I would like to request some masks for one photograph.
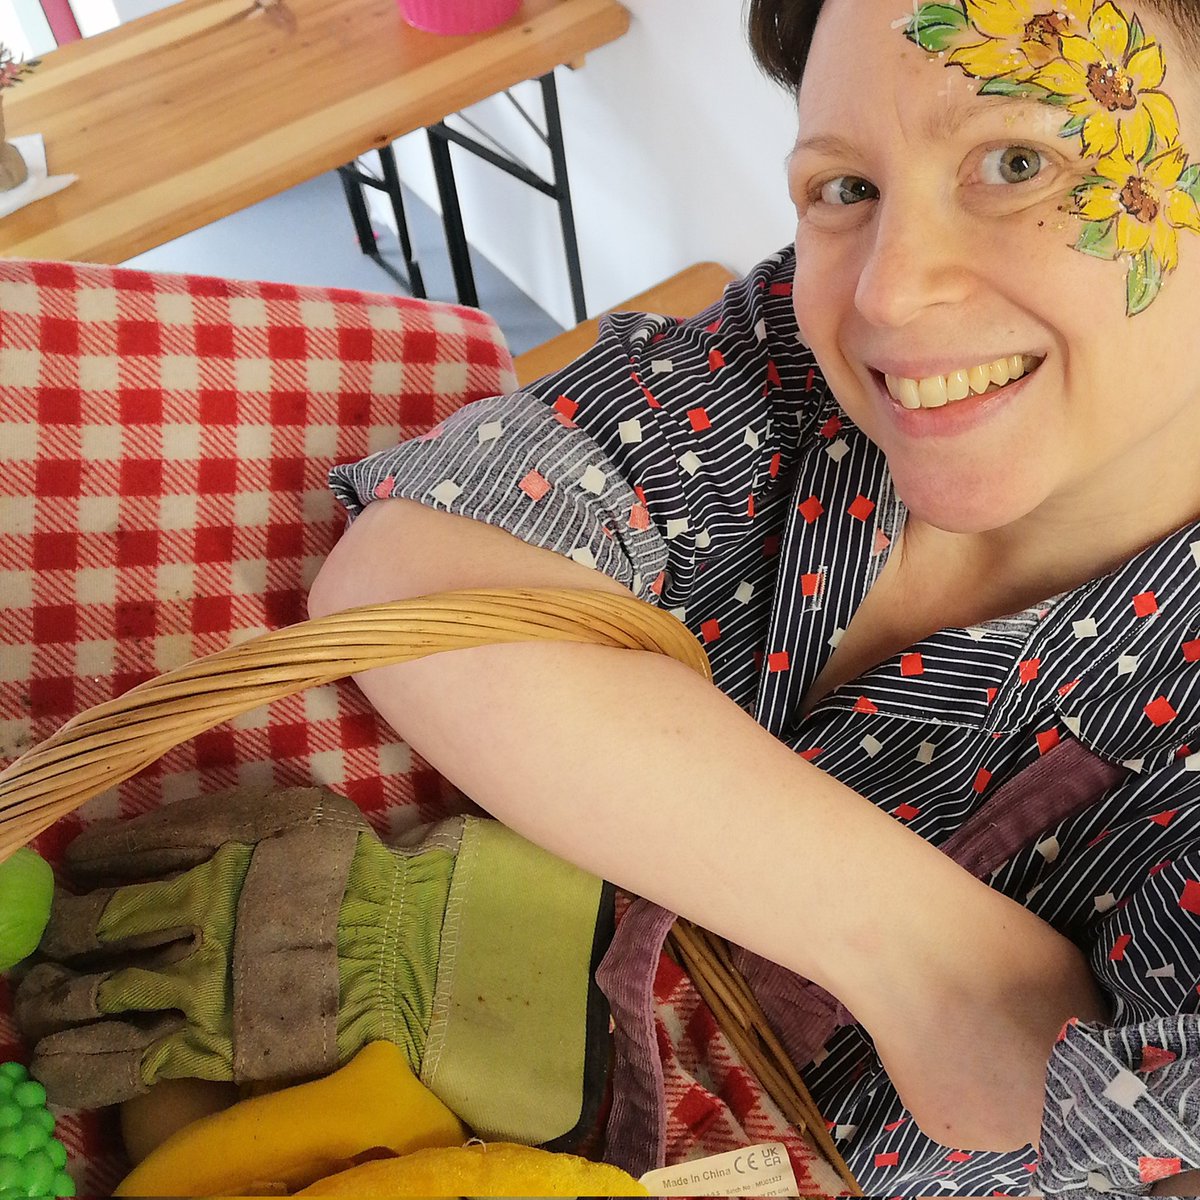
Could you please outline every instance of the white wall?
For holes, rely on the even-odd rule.
[[[623,0],[634,19],[628,35],[590,55],[582,71],[559,70],[557,77],[589,312],[613,306],[692,263],[712,259],[741,272],[791,239],[795,219],[787,196],[783,160],[795,137],[793,101],[756,70],[745,40],[740,0]],[[574,324],[555,203],[455,147],[453,154],[469,241],[563,325]],[[550,157],[508,102],[501,96],[469,110],[468,115],[548,178]],[[437,208],[425,134],[420,132],[395,144],[402,177],[425,201]],[[526,83],[515,94],[541,122],[540,89]]]

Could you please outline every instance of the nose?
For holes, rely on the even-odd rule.
[[[972,255],[964,234],[949,217],[939,216],[930,204],[907,203],[894,197],[880,200],[871,226],[855,293],[856,307],[869,322],[880,327],[904,327],[932,307],[962,302],[968,292]]]

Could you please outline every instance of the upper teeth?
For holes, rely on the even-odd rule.
[[[1041,361],[1033,356],[1017,354],[974,367],[955,371],[950,374],[917,379],[885,375],[886,386],[891,396],[907,409],[940,407],[950,402],[966,398],[971,393],[982,394],[993,384],[1002,386],[1030,372]]]

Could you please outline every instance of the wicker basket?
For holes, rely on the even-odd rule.
[[[596,644],[661,653],[676,659],[711,681],[707,655],[685,626],[668,614],[645,603],[606,592],[562,589],[461,591],[360,608],[277,630],[192,662],[81,713],[0,772],[0,861],[88,799],[132,776],[179,743],[251,709],[311,687],[381,666],[414,660],[435,652],[487,644],[541,640]],[[808,1092],[734,965],[722,940],[681,920],[672,932],[671,945],[718,1022],[777,1105],[840,1174],[850,1195],[862,1194],[833,1143]]]

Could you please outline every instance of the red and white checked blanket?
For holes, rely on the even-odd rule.
[[[0,261],[0,765],[4,765],[74,715],[168,669],[262,631],[303,620],[305,591],[345,524],[325,482],[328,468],[424,432],[465,402],[515,388],[510,356],[493,321],[477,311],[389,296],[68,264]],[[51,863],[87,822],[245,783],[324,784],[353,798],[383,836],[465,807],[464,799],[378,720],[352,683],[308,690],[199,736],[48,830],[34,845]],[[790,1146],[803,1191],[837,1193],[841,1184],[806,1148],[738,1060],[687,979],[664,957],[656,985],[658,1028],[668,1096],[668,1164],[764,1140],[782,1140]],[[61,1113],[60,1129],[81,1194],[107,1195],[127,1169],[112,1114]],[[0,1060],[28,1056],[13,1024],[9,987],[0,976]]]

